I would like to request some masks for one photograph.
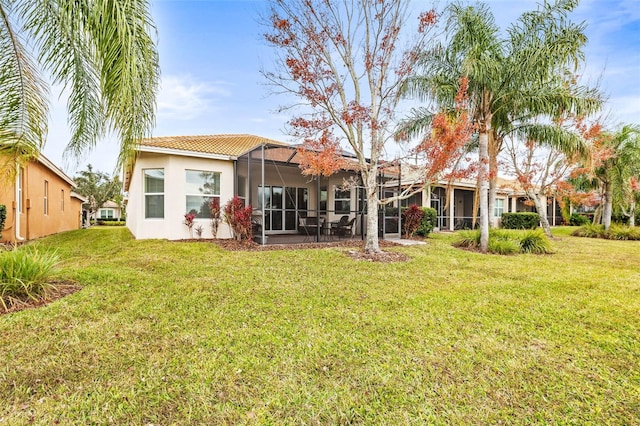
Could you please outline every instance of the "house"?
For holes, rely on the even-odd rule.
[[[75,184],[64,172],[43,155],[41,153],[38,158],[27,162],[24,166],[20,167],[13,181],[0,183],[0,205],[6,206],[6,219],[1,241],[13,243],[29,240],[56,233],[80,228],[82,216],[82,203],[87,200],[74,192]]]
[[[184,223],[184,214],[191,212],[196,214],[194,227],[203,227],[202,238],[211,238],[209,202],[216,200],[222,206],[236,195],[253,208],[265,234],[298,234],[300,219],[322,215],[328,223],[339,220],[344,215],[356,216],[362,207],[357,189],[341,189],[344,179],[355,175],[354,171],[341,171],[327,178],[302,175],[298,164],[296,146],[258,136],[243,134],[224,134],[220,135],[160,137],[142,140],[135,160],[124,167],[124,190],[128,192],[127,211],[127,226],[137,239],[164,238],[172,240],[189,238],[190,234]],[[218,231],[217,238],[231,238],[230,228],[223,224]]]
[[[202,238],[212,238],[209,204],[215,200],[221,207],[235,196],[253,207],[261,239],[275,235],[293,235],[315,229],[319,240],[322,232],[330,232],[331,225],[346,219],[355,219],[351,234],[361,235],[365,232],[366,211],[362,189],[359,185],[343,185],[346,180],[359,181],[359,174],[356,167],[346,168],[328,177],[303,175],[299,167],[297,146],[253,135],[241,134],[158,137],[141,140],[134,160],[124,166],[124,188],[127,193],[127,226],[137,239],[159,238],[173,240],[191,238],[190,230],[185,224],[185,213],[195,213],[194,228],[202,228]],[[401,228],[399,208],[412,204],[435,208],[438,214],[438,227],[443,230],[453,230],[472,226],[473,211],[475,207],[476,181],[469,179],[450,183],[441,182],[400,202],[390,203],[380,210],[379,237],[399,237]],[[385,197],[397,194],[410,183],[398,167],[381,170],[380,181],[381,195]],[[522,211],[522,193],[503,184],[499,189],[494,213],[498,218],[506,211]],[[230,228],[223,224],[218,228],[217,238],[231,238]]]
[[[117,203],[111,200],[107,200],[95,213],[95,218],[99,220],[102,219],[117,220],[121,220],[123,217],[121,206]]]

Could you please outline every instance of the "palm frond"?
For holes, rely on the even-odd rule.
[[[10,2],[1,2],[0,7],[0,153],[10,162],[16,161],[20,162],[37,157],[39,151],[43,145],[46,137],[48,108],[46,86],[40,77],[35,61],[29,54],[20,35],[20,29],[16,15],[16,10]],[[3,169],[11,174],[15,167],[4,167]]]
[[[582,155],[586,155],[588,150],[584,139],[578,134],[556,125],[552,124],[544,124],[536,123],[534,124],[526,123],[514,129],[513,134],[517,137],[523,140],[530,140],[542,145],[551,147],[569,155],[577,154]]]

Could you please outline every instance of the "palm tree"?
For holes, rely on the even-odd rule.
[[[566,15],[578,2],[567,0],[552,5],[546,2],[536,11],[524,13],[507,31],[507,37],[503,39],[487,5],[467,6],[457,2],[449,6],[445,42],[424,53],[422,60],[422,74],[411,79],[406,87],[406,93],[424,99],[433,99],[440,105],[449,108],[453,101],[459,76],[466,76],[469,82],[469,98],[478,133],[479,160],[478,167],[480,210],[481,250],[486,251],[488,242],[489,214],[493,215],[490,199],[495,199],[495,183],[489,196],[490,182],[497,177],[497,157],[507,136],[520,137],[569,150],[585,150],[581,140],[577,135],[539,120],[541,116],[582,115],[597,110],[602,104],[597,90],[579,86],[572,78],[574,68],[582,59],[582,47],[586,41],[583,25],[576,25],[566,20]],[[414,110],[412,116],[401,124],[401,129],[409,134],[424,131],[429,121],[430,112],[424,108]]]
[[[91,149],[106,132],[114,131],[120,139],[119,162],[125,161],[138,140],[149,134],[155,120],[155,100],[159,77],[158,57],[154,41],[155,27],[151,19],[148,0],[0,0],[0,153],[6,162],[22,161],[36,157],[46,141],[49,90],[44,78],[49,78],[53,84],[62,85],[69,94],[67,105],[72,136],[64,155],[79,155]]]
[[[626,210],[623,204],[626,200],[631,207],[630,218],[635,215],[635,192],[631,185],[633,181],[637,182],[640,177],[640,126],[624,125],[621,129],[605,138],[605,144],[604,148],[608,150],[608,155],[596,169],[594,174],[600,185],[602,197],[602,223],[606,229],[610,228],[614,202],[614,198],[618,200],[618,205],[622,210]],[[636,222],[631,222],[632,227]]]

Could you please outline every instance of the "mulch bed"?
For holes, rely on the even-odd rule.
[[[339,241],[335,242],[315,243],[280,244],[264,245],[260,245],[253,242],[240,241],[229,239],[219,240],[208,240],[226,250],[233,251],[258,251],[291,250],[341,247],[346,248],[356,248],[360,250],[346,250],[344,254],[355,260],[378,262],[399,262],[406,261],[410,259],[407,255],[400,253],[392,252],[368,253],[364,252],[364,242],[360,240]],[[400,245],[387,240],[380,240],[378,245],[382,248],[396,247]]]
[[[56,287],[49,291],[46,297],[36,300],[29,299],[21,301],[22,302],[12,305],[7,311],[0,305],[0,315],[8,314],[26,309],[34,308],[46,305],[54,301],[74,293],[81,290],[82,287],[73,282],[63,281],[53,281],[49,283]]]

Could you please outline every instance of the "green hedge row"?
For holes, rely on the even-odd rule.
[[[540,218],[538,213],[528,212],[523,212],[519,213],[502,213],[502,227],[505,229],[536,229],[539,225]]]

